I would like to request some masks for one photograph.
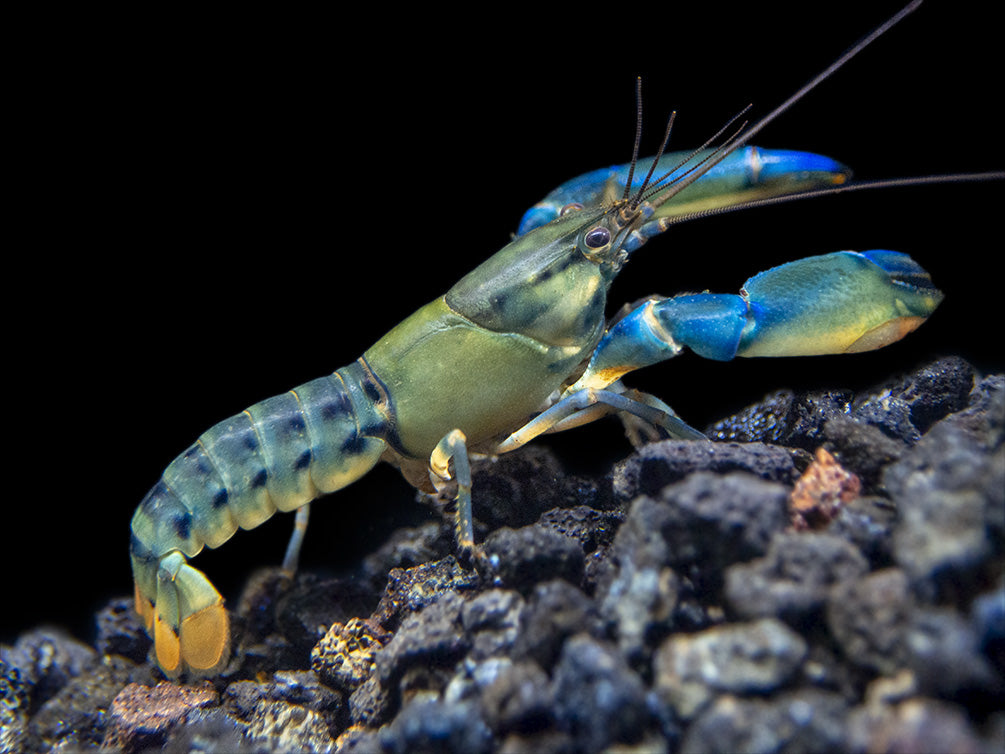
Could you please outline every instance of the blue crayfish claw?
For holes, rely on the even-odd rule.
[[[803,259],[768,270],[748,280],[741,291],[749,307],[748,323],[736,352],[742,356],[785,356],[851,353],[873,350],[897,341],[921,325],[941,303],[944,295],[932,284],[929,274],[908,255],[888,250],[870,250],[862,253],[847,251]]]
[[[906,254],[885,250],[861,252],[844,251],[801,259],[765,271],[748,280],[739,294],[700,293],[679,295],[671,298],[651,297],[611,326],[596,349],[584,374],[570,390],[605,387],[633,370],[674,357],[685,347],[706,358],[725,362],[739,356],[799,356],[850,353],[873,350],[895,342],[918,327],[934,312],[944,296],[932,283],[929,274]]]

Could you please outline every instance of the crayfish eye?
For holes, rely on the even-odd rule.
[[[611,237],[610,231],[605,227],[599,226],[585,233],[584,239],[585,245],[591,249],[599,249],[610,243]]]
[[[585,206],[581,203],[577,202],[573,202],[562,207],[560,211],[560,216],[564,216],[572,212],[582,210]]]

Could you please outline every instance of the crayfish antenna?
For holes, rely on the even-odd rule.
[[[637,207],[641,200],[651,179],[659,160],[663,155],[668,145],[672,129],[676,116],[676,111],[672,111],[669,117],[664,137],[656,155],[644,180],[631,204],[632,207]],[[684,164],[693,157],[693,153],[680,164]],[[669,172],[671,173],[681,165],[679,165]]]
[[[636,119],[636,128],[631,160],[626,184],[622,197],[622,201],[626,201],[629,195],[634,175],[635,168],[637,164],[640,146],[642,127],[642,83],[641,76],[637,77],[636,94],[636,102],[637,106]]]
[[[703,150],[707,148],[715,141],[739,118],[752,108],[752,103],[748,105],[730,119],[712,136],[654,181],[652,176],[669,143],[672,130],[677,114],[676,110],[670,113],[663,139],[645,178],[629,203],[632,209],[636,208],[642,201],[666,188],[675,184],[724,152],[723,157],[734,149],[733,144],[740,135],[746,125],[746,120],[741,124],[737,131],[710,155],[693,165],[682,175],[676,177],[664,186],[665,181],[690,162]],[[642,107],[641,76],[637,80],[637,110],[636,133],[632,156],[622,198],[623,203],[628,201],[638,157],[640,146],[642,119]],[[662,203],[678,193],[684,186],[670,191]]]
[[[721,145],[713,150],[712,154],[697,162],[681,175],[674,178],[667,184],[662,183],[690,162],[698,153],[707,148],[741,117],[753,107],[749,104],[733,116],[713,135],[670,170],[665,173],[647,187],[644,184],[636,199],[636,205],[652,196],[669,187],[670,189],[656,206],[664,203],[688,186],[693,180],[683,183],[684,179],[698,170],[709,161],[716,160],[709,168],[710,169],[735,149],[734,143],[742,133],[748,122],[744,120],[734,133]],[[698,177],[705,174],[706,170],[698,174]]]
[[[670,226],[733,212],[857,191],[908,187],[924,185],[941,184],[968,183],[1005,180],[1005,171],[987,171],[989,172],[917,176],[860,181],[784,195],[751,200],[726,206],[709,208],[675,216],[670,218],[661,218],[661,230],[665,231]]]
[[[745,144],[779,116],[784,113],[868,46],[911,13],[920,7],[922,0],[915,0],[908,4],[846,51],[826,68],[801,87],[797,91],[747,130],[741,129],[730,139],[708,160],[672,182],[673,188],[657,198],[652,204],[656,207],[660,206],[704,175],[733,152]],[[653,185],[659,185],[659,180]]]

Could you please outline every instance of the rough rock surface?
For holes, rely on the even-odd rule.
[[[93,647],[56,629],[33,629],[0,650],[0,751],[193,751],[434,752],[1005,751],[1005,377],[976,375],[964,360],[948,357],[866,391],[779,392],[706,430],[714,443],[656,442],[645,446],[601,477],[572,477],[550,452],[538,446],[474,469],[475,514],[486,557],[472,564],[455,559],[450,521],[389,532],[386,543],[336,580],[305,572],[284,588],[275,571],[256,574],[234,605],[235,657],[222,675],[207,681],[167,684],[148,658],[149,641],[123,598],[99,611]]]

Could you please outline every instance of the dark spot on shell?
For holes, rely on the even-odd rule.
[[[130,553],[139,560],[148,561],[153,560],[153,553],[152,549],[148,547],[137,537],[135,533],[131,533],[130,542]]]
[[[312,454],[310,450],[306,450],[296,460],[294,469],[298,470],[302,470],[306,468],[310,465],[312,458]]]
[[[330,400],[321,406],[320,413],[325,421],[339,418],[343,416],[347,413],[347,401],[344,395],[340,395],[337,399]]]
[[[199,473],[205,475],[211,472],[211,467],[207,462],[205,454],[199,444],[191,445],[182,455],[182,458],[190,462]]]
[[[346,455],[355,455],[361,453],[363,448],[363,438],[355,432],[343,442],[341,448],[341,452]]]
[[[229,498],[229,494],[226,488],[217,491],[212,498],[212,505],[216,510],[227,505]]]
[[[375,404],[380,402],[381,398],[381,394],[376,384],[368,377],[361,381],[367,398]]]
[[[265,469],[261,469],[260,471],[256,473],[252,480],[252,488],[259,488],[264,487],[267,481],[268,477],[268,473]]]
[[[186,540],[190,537],[192,522],[192,515],[186,513],[186,514],[175,516],[174,523],[175,530],[181,540]]]

